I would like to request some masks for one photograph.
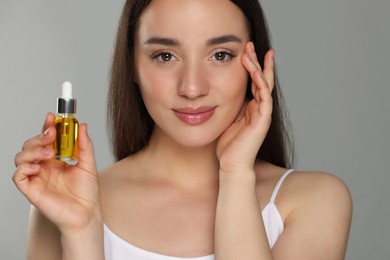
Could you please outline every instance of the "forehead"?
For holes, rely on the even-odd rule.
[[[138,27],[138,37],[143,38],[157,35],[171,37],[179,39],[183,41],[199,41],[207,38],[211,38],[217,35],[230,34],[235,34],[247,39],[249,34],[245,17],[242,12],[235,4],[228,0],[153,0],[142,13]]]

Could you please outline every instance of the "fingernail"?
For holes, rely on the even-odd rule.
[[[255,49],[253,41],[252,43],[251,41],[250,46],[251,51],[255,52]]]
[[[42,151],[43,154],[47,156],[50,155],[51,155],[52,151],[52,149],[48,148],[43,148]]]
[[[39,164],[33,164],[32,166],[31,164],[31,169],[34,170],[38,169],[40,166]]]
[[[42,135],[45,136],[47,136],[48,135],[50,131],[50,127],[44,131]]]

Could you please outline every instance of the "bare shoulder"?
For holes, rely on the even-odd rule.
[[[287,191],[283,193],[288,193],[290,198],[293,195],[301,195],[309,197],[315,197],[320,196],[324,199],[336,196],[340,196],[339,199],[343,198],[350,199],[350,194],[348,189],[344,182],[340,178],[333,174],[319,171],[306,171],[292,170],[283,183],[283,190]],[[276,183],[288,169],[267,163],[259,163],[255,168],[258,184],[270,182],[272,185]]]
[[[333,174],[325,172],[315,171],[295,171],[291,174],[290,181],[291,183],[297,185],[302,188],[308,191],[323,191],[317,195],[326,195],[322,193],[323,192],[328,193],[332,192],[336,192],[339,196],[341,192],[345,196],[349,196],[349,191],[343,180]]]
[[[127,174],[130,172],[135,173],[133,172],[138,172],[132,163],[128,163],[133,159],[129,157],[127,158],[126,158],[116,162],[112,165],[102,171],[99,172],[99,181],[101,186],[104,185],[102,186],[123,182],[135,175],[133,174]]]
[[[293,170],[285,179],[277,194],[276,203],[281,211],[283,218],[287,218],[293,211],[307,207],[313,209],[327,205],[332,206],[331,211],[336,211],[337,209],[344,210],[347,215],[352,211],[352,199],[348,188],[344,182],[340,178],[333,174],[319,171],[301,171]],[[262,163],[257,165],[256,169],[257,181],[257,188],[262,195],[268,200],[277,183],[280,179],[288,170],[268,163]]]
[[[111,201],[124,196],[120,194],[126,190],[128,190],[129,185],[134,183],[131,179],[135,174],[129,174],[130,171],[132,173],[136,171],[133,168],[132,164],[126,163],[129,160],[126,158],[115,163],[102,171],[98,173],[99,179],[101,201],[103,205],[110,205]]]
[[[107,180],[111,179],[112,177],[116,178],[119,173],[120,175],[120,171],[123,167],[122,166],[124,162],[122,162],[126,159],[118,161],[111,165],[107,168],[99,172],[99,179],[104,181]]]
[[[118,212],[118,208],[123,208],[123,204],[131,204],[133,196],[129,196],[131,192],[137,190],[141,186],[136,173],[140,172],[133,163],[129,163],[129,158],[126,158],[115,163],[109,167],[98,173],[99,178],[100,194],[103,217],[105,219],[105,223],[107,223],[112,215]]]
[[[347,186],[340,178],[335,175],[330,173],[313,171],[308,172],[298,171],[293,171],[285,180],[277,198],[276,203],[282,214],[282,218],[284,219],[285,229],[281,235],[274,249],[275,254],[283,258],[287,254],[299,256],[297,259],[343,259],[347,245],[352,215],[352,200],[351,195]],[[308,250],[304,254],[295,250],[303,245],[309,245],[314,250]]]
[[[298,171],[294,171],[286,180],[284,192],[280,194],[282,196],[288,193],[297,200],[294,204],[298,207],[305,207],[302,205],[298,205],[302,202],[310,205],[310,207],[318,208],[328,205],[332,211],[340,210],[346,213],[350,212],[352,209],[352,199],[349,190],[344,181],[335,175],[327,172],[312,171],[308,172]]]

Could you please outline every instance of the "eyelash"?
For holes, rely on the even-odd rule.
[[[228,51],[223,51],[219,50],[219,51],[214,52],[212,56],[213,58],[214,56],[214,60],[216,60],[218,62],[223,63],[227,62],[231,60],[235,57],[237,56],[232,53]],[[228,56],[228,59],[218,60],[216,59],[216,55],[219,55],[217,54],[222,54]]]
[[[177,59],[171,51],[167,50],[162,50],[156,52],[151,55],[151,59],[157,62],[166,63],[170,63],[168,62],[176,61],[171,59],[173,58]],[[212,60],[214,60],[220,63],[224,63],[229,61],[233,59],[233,58],[237,56],[228,51],[224,51],[220,50],[219,51],[215,51],[212,55],[211,61]],[[225,55],[224,59],[222,60],[218,60],[215,56],[219,54]],[[163,55],[169,55],[170,59],[168,60],[163,60]],[[226,57],[227,55],[227,59],[225,59]]]
[[[173,60],[166,61],[162,60],[163,56],[164,55],[168,55],[166,54],[170,55],[171,59],[172,57],[176,57],[168,50],[161,50],[163,51],[158,51],[154,53],[151,55],[151,59],[157,62],[168,63],[166,62],[170,62]]]

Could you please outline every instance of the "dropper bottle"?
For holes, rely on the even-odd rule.
[[[68,80],[62,84],[62,96],[59,98],[57,98],[57,116],[55,120],[56,136],[53,146],[55,153],[55,159],[64,161],[69,164],[73,164],[77,162],[78,158],[78,130],[79,122],[75,117],[77,104],[77,100],[72,97],[72,85]]]

